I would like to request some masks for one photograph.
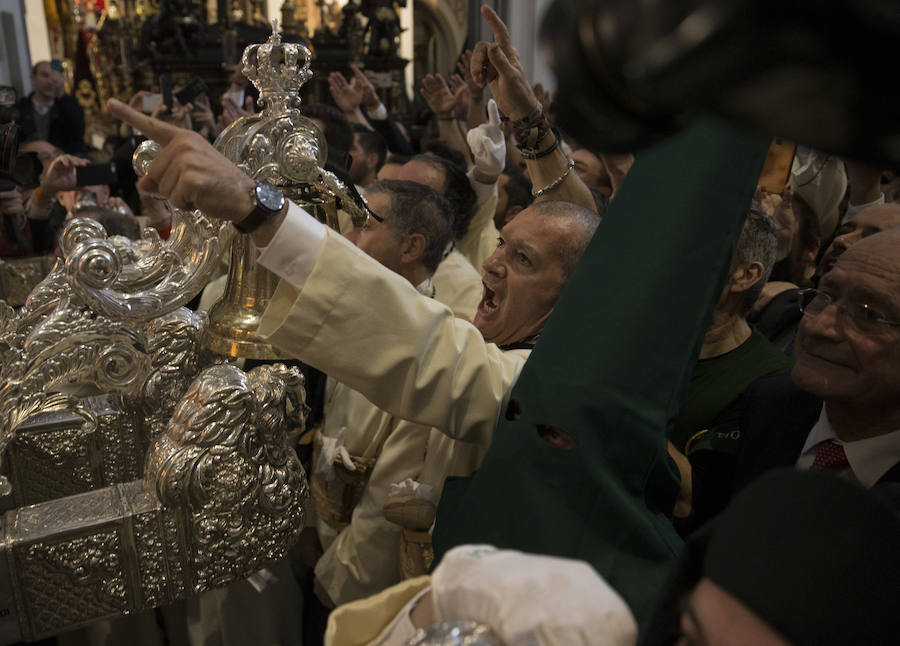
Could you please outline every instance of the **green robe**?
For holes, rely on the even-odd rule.
[[[764,137],[752,136],[711,120],[640,154],[574,273],[512,393],[511,400],[521,406],[521,416],[502,415],[485,459],[475,476],[446,483],[435,528],[436,561],[451,547],[466,543],[490,543],[499,547],[585,559],[627,600],[639,622],[646,618],[681,543],[669,518],[679,486],[678,472],[666,451],[666,429],[677,414],[755,188],[769,142]],[[553,447],[538,436],[538,424],[561,429],[575,439],[575,451]]]

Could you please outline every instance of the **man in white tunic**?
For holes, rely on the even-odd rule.
[[[330,378],[327,385],[323,428],[316,433],[314,464],[310,479],[317,519],[316,530],[324,552],[315,565],[317,588],[327,605],[337,605],[373,594],[399,581],[401,577],[399,564],[401,528],[385,519],[382,510],[390,485],[398,480],[417,477],[422,471],[430,429],[398,418],[374,406],[361,394]],[[441,301],[433,286],[431,278],[451,237],[449,205],[436,191],[416,182],[391,180],[371,185],[367,196],[370,215],[357,240],[356,245],[374,259],[412,284],[421,295]],[[442,461],[451,459],[448,451],[441,455]]]

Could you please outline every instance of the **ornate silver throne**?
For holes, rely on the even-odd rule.
[[[256,265],[249,241],[212,213],[173,211],[172,235],[164,242],[149,228],[138,242],[109,236],[95,220],[73,219],[60,240],[63,258],[17,312],[0,301],[0,459],[0,503],[6,511],[0,522],[0,643],[38,639],[99,619],[158,606],[243,578],[284,555],[301,530],[308,483],[291,443],[307,417],[303,379],[297,369],[274,363],[243,372],[232,361],[238,357],[278,359],[278,351],[255,338],[255,327],[275,287],[275,278]],[[358,219],[363,212],[336,177],[321,168],[326,150],[320,132],[298,112],[300,87],[309,77],[310,52],[301,45],[283,44],[275,30],[266,44],[248,47],[243,58],[245,73],[260,89],[263,112],[236,121],[217,141],[217,148],[252,176],[279,185],[287,196],[332,224],[340,207]],[[230,244],[233,255],[224,298],[205,316],[183,307],[208,284]],[[142,175],[159,146],[146,141],[135,154],[135,170]]]

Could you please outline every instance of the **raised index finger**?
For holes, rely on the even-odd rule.
[[[137,111],[121,102],[115,99],[110,99],[107,104],[111,115],[138,130],[144,135],[163,146],[167,145],[182,129],[175,126],[156,119]]]
[[[495,41],[507,55],[514,50],[511,39],[507,27],[494,10],[487,5],[483,5],[481,9],[482,15],[494,33]]]

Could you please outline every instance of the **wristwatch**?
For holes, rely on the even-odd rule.
[[[250,192],[250,197],[254,204],[254,208],[247,217],[233,224],[238,231],[245,234],[251,233],[257,229],[265,222],[281,212],[285,206],[286,200],[278,188],[269,182],[264,181],[258,183]]]

